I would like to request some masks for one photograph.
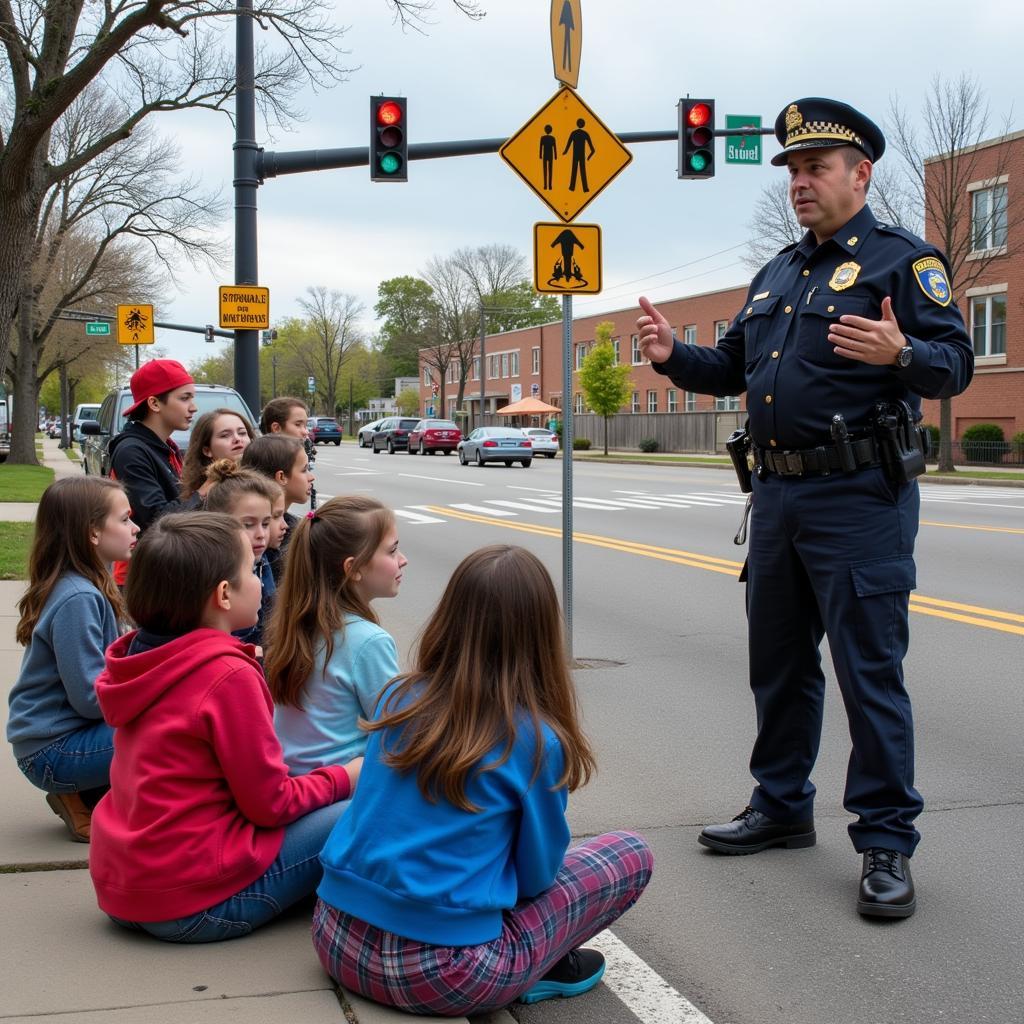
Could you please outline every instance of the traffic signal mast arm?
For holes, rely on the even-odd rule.
[[[90,313],[83,311],[65,309],[60,311],[54,318],[76,322],[102,321],[103,322],[114,323],[117,319],[113,315],[101,313]],[[152,326],[167,330],[208,335],[212,330],[209,325],[200,326],[179,324],[159,321],[154,321]],[[212,335],[229,339],[235,339],[235,332],[231,330],[224,330],[217,328],[213,328]]]

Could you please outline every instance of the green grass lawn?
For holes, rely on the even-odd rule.
[[[78,450],[69,447],[63,450],[68,459],[75,461],[80,461],[81,457]]]
[[[46,488],[54,480],[54,471],[48,467],[12,465],[0,465],[0,502],[37,502]]]
[[[0,522],[0,580],[18,580],[27,578],[28,571],[27,567],[34,527],[34,523],[24,522]]]

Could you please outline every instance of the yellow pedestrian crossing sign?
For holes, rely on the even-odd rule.
[[[500,156],[556,215],[569,223],[630,163],[632,157],[629,151],[572,89],[563,87],[514,135],[500,148]]]
[[[602,259],[601,250],[601,230],[599,224],[559,223],[535,223],[534,228],[534,287],[537,292],[546,294],[599,293],[602,287],[601,276]]]
[[[154,309],[152,304],[137,304],[117,304],[117,339],[120,345],[128,345],[151,344],[155,343],[154,320]]]

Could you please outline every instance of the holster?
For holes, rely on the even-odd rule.
[[[725,445],[737,476],[741,491],[748,494],[752,492],[752,464],[751,460],[752,442],[747,425],[734,431],[727,440]]]
[[[916,425],[913,412],[906,400],[876,402],[873,429],[885,472],[890,481],[897,484],[905,484],[925,473],[929,441],[927,432]]]

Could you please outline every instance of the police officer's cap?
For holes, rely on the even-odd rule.
[[[885,148],[884,135],[877,125],[862,113],[845,103],[820,97],[807,97],[793,102],[781,111],[775,122],[775,135],[784,149],[770,160],[773,166],[784,166],[790,153],[807,149],[851,145],[859,149],[873,162],[880,158]]]

